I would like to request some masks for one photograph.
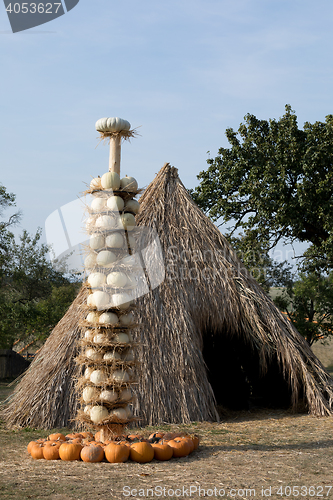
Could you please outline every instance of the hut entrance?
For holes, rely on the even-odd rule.
[[[212,387],[218,405],[232,410],[248,410],[254,408],[288,408],[291,403],[291,392],[282,374],[276,358],[271,360],[266,373],[262,374],[258,352],[253,349],[251,345],[245,342],[241,337],[223,332],[213,333],[207,330],[203,336],[203,356],[207,368],[208,380]]]

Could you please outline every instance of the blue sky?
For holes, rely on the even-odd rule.
[[[108,168],[108,146],[99,145],[94,125],[97,119],[106,116],[120,116],[139,128],[140,137],[123,146],[122,173],[135,176],[142,187],[148,185],[166,161],[178,168],[182,180],[188,189],[198,184],[196,175],[206,167],[207,151],[214,157],[219,147],[228,145],[224,133],[227,127],[237,128],[247,112],[262,118],[278,118],[283,115],[285,104],[289,103],[296,112],[301,127],[305,121],[323,121],[326,115],[333,112],[333,33],[332,29],[333,7],[331,0],[187,0],[169,1],[164,4],[149,0],[141,2],[130,0],[124,2],[80,0],[79,4],[67,14],[45,25],[12,35],[4,7],[0,5],[0,60],[1,68],[0,91],[0,182],[17,195],[17,205],[23,212],[22,227],[34,233],[38,226],[43,227],[48,214],[79,196],[92,177],[103,174]]]

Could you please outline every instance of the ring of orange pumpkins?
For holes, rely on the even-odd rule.
[[[103,443],[99,441],[100,435],[98,431],[95,435],[89,432],[83,432],[65,435],[60,433],[50,434],[47,438],[31,441],[28,445],[27,450],[33,459],[38,459],[72,461],[80,460],[93,463],[104,461],[112,463],[118,463],[125,462],[129,459],[135,462],[144,463],[150,462],[154,459],[159,460],[168,460],[187,456],[198,448],[200,439],[198,435],[193,435],[181,433],[155,433],[146,438],[141,435],[134,434],[126,436],[118,436],[113,440],[109,440]]]

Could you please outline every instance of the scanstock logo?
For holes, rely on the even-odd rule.
[[[37,1],[39,0],[34,1],[16,0],[17,1],[4,0],[5,6],[13,33],[23,31],[49,22],[63,15],[74,8],[79,2],[79,0]]]

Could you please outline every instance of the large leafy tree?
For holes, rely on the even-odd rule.
[[[49,248],[40,242],[41,233],[39,229],[33,237],[24,230],[17,243],[9,229],[19,218],[18,212],[0,223],[0,348],[10,348],[16,340],[34,337],[40,339],[47,337],[54,326],[61,318],[73,300],[78,290],[78,278],[72,274],[64,274],[63,270],[56,270],[48,258]],[[0,205],[3,209],[15,206],[15,196],[7,193],[3,185],[0,194]],[[0,211],[1,219],[4,213]]]
[[[261,120],[250,114],[245,116],[245,122],[240,125],[237,132],[230,128],[225,131],[231,148],[220,148],[216,159],[207,159],[208,169],[199,173],[200,185],[191,193],[196,202],[215,221],[221,219],[222,223],[233,221],[233,233],[242,230],[249,245],[256,239],[272,248],[281,240],[288,242],[300,241],[307,242],[311,245],[316,264],[327,270],[333,266],[333,115],[328,115],[325,122],[305,123],[303,129],[299,129],[294,111],[287,104],[284,115],[280,119]]]

